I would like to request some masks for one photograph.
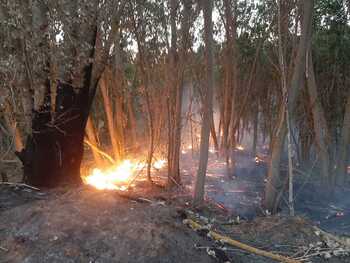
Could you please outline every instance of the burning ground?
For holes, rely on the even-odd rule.
[[[260,208],[262,190],[264,183],[264,164],[256,161],[242,152],[238,154],[240,164],[234,177],[228,177],[221,162],[217,160],[215,153],[211,154],[208,173],[206,207],[196,211],[190,206],[193,177],[196,158],[192,159],[188,153],[183,153],[183,188],[169,192],[162,187],[149,185],[141,174],[135,182],[133,187],[128,190],[122,188],[113,191],[107,190],[102,191],[86,185],[76,189],[63,188],[47,191],[39,191],[18,185],[2,185],[0,191],[0,262],[223,262],[228,259],[232,262],[273,262],[275,261],[226,245],[222,245],[207,237],[207,228],[253,247],[310,262],[348,262],[349,258],[342,255],[347,246],[322,235],[318,227],[340,234],[344,233],[348,216],[347,211],[337,207],[338,212],[343,211],[344,215],[332,216],[336,208],[323,207],[321,212],[314,213],[321,206],[310,205],[307,212],[307,205],[296,204],[297,210],[304,217],[289,218],[282,215],[271,217],[265,216]],[[203,231],[195,231],[185,225],[183,219],[192,219],[203,226]],[[154,180],[160,184],[165,175],[165,170],[154,168]]]

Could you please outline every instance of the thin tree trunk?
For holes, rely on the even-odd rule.
[[[235,46],[235,36],[236,38],[235,30],[236,30],[231,1],[227,0],[224,1],[226,24],[226,40],[225,77],[223,96],[223,103],[222,126],[222,134],[221,147],[223,154],[226,159],[228,158],[229,144],[229,130],[232,117],[232,110],[234,110],[234,97],[232,97],[233,91],[236,87],[234,81],[234,74],[237,73],[233,71],[236,69],[235,64],[234,52]]]
[[[204,96],[203,111],[203,120],[201,130],[200,156],[198,169],[196,179],[194,193],[194,205],[201,205],[204,200],[204,191],[205,181],[208,159],[209,142],[210,130],[210,116],[212,115],[213,93],[214,78],[213,59],[213,25],[212,16],[213,2],[210,0],[203,0],[204,18],[205,43],[206,71],[206,80]]]
[[[101,92],[103,99],[104,108],[106,115],[107,123],[110,139],[111,141],[114,159],[118,162],[120,158],[118,150],[118,145],[117,141],[115,128],[113,114],[112,105],[110,99],[110,97],[108,91],[108,87],[106,79],[108,77],[105,72],[104,76],[101,78],[99,84]]]
[[[127,107],[129,126],[129,130],[131,134],[131,140],[133,144],[133,146],[136,145],[137,141],[137,124],[134,110],[133,103],[132,95],[129,93],[131,93],[129,90],[127,97]]]
[[[278,207],[277,200],[278,193],[283,184],[280,177],[280,166],[281,156],[283,152],[284,143],[287,133],[287,124],[285,116],[285,103],[281,104],[280,116],[277,122],[277,127],[276,132],[272,141],[271,157],[268,169],[268,181],[265,188],[265,193],[264,204],[265,208],[274,213],[275,212],[275,207]],[[298,92],[299,85],[305,69],[306,53],[309,43],[311,34],[310,33],[312,26],[312,20],[314,1],[312,0],[303,0],[304,6],[303,23],[301,37],[299,45],[292,78],[288,92],[288,111],[292,114],[294,111],[295,103]]]
[[[330,176],[330,157],[328,149],[328,144],[329,132],[326,121],[324,112],[321,103],[317,88],[313,64],[311,45],[308,52],[308,64],[306,78],[307,76],[307,86],[310,99],[310,103],[312,108],[313,121],[314,133],[315,131],[316,146],[318,150],[321,167],[321,176],[324,183],[329,182]]]
[[[91,116],[89,116],[86,127],[85,132],[86,130],[87,139],[88,137],[89,142],[96,146],[98,145],[98,142],[96,136],[95,128]],[[103,165],[103,160],[98,152],[93,148],[91,148],[94,158],[96,162],[97,166],[99,166]]]
[[[147,178],[149,182],[152,182],[151,174],[151,170],[153,158],[154,150],[154,127],[153,116],[151,108],[149,91],[147,89],[145,93],[146,97],[146,106],[148,122],[149,141],[149,145],[147,159]]]
[[[346,183],[348,175],[347,170],[348,163],[349,157],[350,134],[350,93],[349,93],[345,109],[345,113],[343,123],[340,141],[339,144],[339,152],[337,164],[337,172],[338,182],[342,184]]]
[[[210,120],[210,125],[211,135],[213,142],[215,151],[218,152],[219,150],[218,139],[216,133],[215,124],[213,114],[213,110],[212,113]]]
[[[4,116],[7,127],[11,133],[14,139],[15,147],[16,152],[21,152],[24,148],[24,146],[21,133],[19,128],[18,125],[13,117],[13,113],[10,105],[6,100],[4,109],[5,113]]]
[[[257,154],[257,148],[258,134],[258,130],[259,112],[259,107],[256,107],[256,111],[254,115],[253,126],[253,139],[252,152],[252,156],[254,156],[254,158]]]
[[[176,8],[176,0],[170,0],[171,14],[171,37],[170,64],[169,75],[172,76],[170,79],[172,83],[170,83],[171,95],[169,102],[171,103],[170,108],[171,118],[174,120],[169,123],[174,127],[170,127],[171,131],[170,131],[168,170],[168,184],[170,187],[181,183],[180,170],[180,157],[181,143],[182,121],[181,115],[182,115],[183,88],[184,84],[183,78],[187,59],[187,49],[189,48],[190,28],[190,15],[192,2],[188,0],[182,0],[184,6],[181,24],[181,39],[180,62],[177,58],[177,50]]]
[[[287,106],[285,114],[287,129],[287,136],[288,158],[288,174],[289,182],[288,186],[289,192],[288,204],[290,216],[294,216],[294,207],[293,184],[293,169],[292,154],[291,133],[290,112]],[[285,61],[283,45],[281,26],[282,25],[281,6],[281,0],[278,0],[278,41],[279,59],[281,75],[281,83],[283,94],[283,103],[287,102],[288,98],[286,69],[285,65]]]

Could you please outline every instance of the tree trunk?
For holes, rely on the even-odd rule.
[[[236,28],[235,26],[231,1],[225,0],[224,3],[225,10],[226,28],[225,30],[226,32],[225,69],[225,76],[223,96],[223,101],[222,124],[222,133],[221,148],[223,155],[226,159],[228,158],[229,142],[228,144],[229,136],[229,130],[231,122],[233,105],[232,106],[234,99],[233,95],[233,91],[236,87],[234,84],[234,80],[233,78],[235,73],[234,71],[236,67],[234,66],[235,64],[234,52],[235,46]]]
[[[127,108],[129,125],[129,129],[131,136],[132,146],[138,145],[137,144],[137,138],[138,140],[137,133],[137,129],[138,129],[136,120],[135,113],[133,105],[133,98],[131,92],[132,91],[129,91],[127,97]]]
[[[213,24],[212,17],[213,1],[209,0],[203,0],[204,18],[205,43],[206,69],[206,79],[204,95],[204,102],[202,107],[203,113],[203,118],[201,130],[200,154],[199,165],[196,178],[194,193],[194,205],[201,205],[204,200],[204,191],[205,181],[208,159],[209,142],[210,130],[210,120],[212,113],[214,76],[213,61]]]
[[[92,118],[90,117],[89,117],[87,122],[86,129],[86,134],[89,141],[91,143],[96,146],[98,145],[95,129]],[[103,160],[98,152],[93,148],[91,148],[91,150],[93,154],[97,166],[101,166],[103,164]]]
[[[183,79],[187,58],[187,49],[189,48],[190,28],[190,15],[192,2],[188,0],[182,0],[184,6],[181,24],[181,50],[179,51],[180,57],[180,61],[178,60],[177,49],[177,40],[176,17],[176,0],[170,0],[171,14],[171,38],[170,61],[169,75],[172,76],[168,79],[171,81],[170,86],[170,90],[169,106],[171,117],[169,129],[168,164],[168,185],[171,187],[175,185],[179,185],[181,183],[180,170],[180,156],[181,144],[182,122],[182,107],[184,82]]]
[[[88,98],[87,89],[80,89],[76,91],[73,87],[67,84],[59,83],[57,88],[56,115],[55,123],[51,121],[51,116],[49,96],[46,97],[46,106],[34,112],[32,126],[33,130],[33,134],[27,138],[26,147],[23,151],[18,154],[24,166],[24,181],[29,184],[40,187],[53,187],[62,184],[81,184],[80,169],[83,153],[83,143],[85,127],[87,118],[86,113],[86,109],[88,106]]]
[[[341,185],[342,184],[346,183],[348,175],[347,170],[348,163],[349,157],[350,134],[350,93],[349,93],[345,109],[345,113],[343,123],[340,141],[339,144],[339,155],[337,163],[337,173],[338,181]]]
[[[118,148],[119,150],[119,147],[117,141],[115,128],[113,115],[113,111],[109,93],[108,90],[108,81],[105,79],[109,77],[105,72],[104,76],[101,78],[99,84],[103,99],[104,108],[106,115],[107,122],[109,134],[113,150],[113,155],[114,159],[118,162],[120,158]]]
[[[252,155],[254,158],[257,154],[257,148],[258,134],[258,130],[259,112],[259,107],[256,107],[256,111],[254,115],[253,126],[253,138],[252,151]]]
[[[37,68],[33,75],[34,90],[41,88],[44,92],[43,104],[34,108],[32,119],[32,135],[28,136],[25,148],[18,155],[23,164],[25,182],[38,187],[53,187],[62,184],[80,184],[82,180],[80,176],[80,167],[83,155],[83,143],[86,124],[101,74],[104,70],[111,46],[116,35],[115,31],[116,23],[112,24],[106,46],[99,45],[98,38],[99,26],[97,20],[99,0],[91,0],[91,5],[86,6],[89,12],[89,18],[79,25],[79,31],[73,41],[64,42],[69,46],[72,53],[65,51],[70,63],[60,65],[60,71],[64,71],[62,79],[57,81],[57,88],[50,86],[50,79],[51,75],[49,71],[53,67],[48,67],[50,60],[49,47],[50,39],[48,39],[50,25],[47,17],[48,13],[47,6],[41,1],[35,0],[32,5],[32,16],[34,48],[40,51]],[[76,24],[70,20],[63,22],[70,28],[74,28]],[[73,43],[85,43],[83,48],[78,48]],[[52,92],[56,92],[55,101],[51,101]]]
[[[272,141],[271,157],[268,169],[268,181],[265,188],[265,193],[264,204],[265,208],[272,212],[276,212],[274,208],[278,207],[277,201],[278,192],[281,190],[282,184],[280,176],[280,163],[287,131],[287,124],[285,116],[285,111],[286,103],[282,102],[280,112],[280,116],[277,122],[277,127],[276,132]],[[289,90],[288,91],[288,110],[292,116],[294,109],[299,86],[301,79],[305,70],[306,53],[309,43],[311,34],[310,33],[312,26],[312,20],[314,1],[312,0],[303,0],[304,6],[303,23],[301,37],[298,48],[297,56],[295,60],[295,64]]]
[[[325,116],[321,103],[317,88],[314,70],[313,63],[311,45],[308,53],[308,70],[306,75],[307,77],[307,86],[310,99],[310,103],[312,108],[313,122],[314,129],[316,142],[316,146],[318,150],[319,156],[321,163],[321,176],[323,181],[326,186],[327,184],[326,182],[330,183],[330,157],[328,149],[328,143],[329,133],[326,121]]]
[[[7,101],[5,101],[4,110],[5,113],[4,116],[7,127],[7,128],[11,133],[14,139],[15,147],[16,152],[21,152],[24,148],[22,137],[20,130],[18,126],[18,125],[13,117],[13,112],[10,105]]]
[[[213,142],[215,151],[218,152],[219,148],[218,141],[216,133],[215,124],[214,120],[213,111],[212,112],[210,119],[210,125],[211,135]]]

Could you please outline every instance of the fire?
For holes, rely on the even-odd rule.
[[[259,157],[257,156],[256,155],[255,159],[254,159],[256,164],[259,164],[264,161]]]
[[[166,162],[167,161],[163,159],[159,159],[161,160],[156,160],[158,161],[154,162],[153,167],[159,170],[160,169],[161,169],[165,166]]]
[[[216,153],[216,150],[213,148],[209,148],[209,152],[212,153]]]
[[[242,145],[238,145],[237,144],[236,149],[240,151],[244,151],[245,149]]]
[[[129,182],[135,173],[143,168],[139,163],[135,163],[129,160],[125,160],[118,165],[109,168],[104,170],[97,168],[93,169],[91,174],[87,176],[83,177],[84,183],[95,187],[100,190],[126,190],[125,184]]]
[[[84,183],[92,186],[99,190],[120,190],[124,191],[127,190],[127,186],[138,174],[147,164],[143,162],[138,162],[129,160],[125,160],[118,164],[106,169],[94,168],[90,174],[82,178]],[[153,168],[159,170],[163,168],[167,161],[163,159],[159,159],[152,164]]]

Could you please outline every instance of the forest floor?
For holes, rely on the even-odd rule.
[[[225,171],[224,164],[216,159],[215,154],[211,155],[208,172],[206,205],[198,210],[192,209],[190,201],[196,161],[184,154],[182,171],[184,188],[168,192],[164,188],[150,185],[143,180],[138,181],[133,189],[125,192],[101,191],[85,186],[75,189],[65,188],[37,191],[17,185],[0,185],[0,263],[13,263],[59,262],[224,262],[226,256],[233,262],[275,262],[271,260],[232,247],[222,246],[201,233],[193,230],[183,223],[185,214],[201,224],[215,231],[254,247],[284,255],[303,259],[309,262],[349,262],[350,257],[341,255],[348,247],[320,234],[315,226],[336,234],[345,235],[349,226],[349,211],[345,209],[350,207],[346,202],[350,200],[346,192],[342,192],[342,202],[323,203],[322,199],[313,199],[309,191],[311,186],[304,182],[296,190],[300,202],[296,202],[297,217],[289,218],[284,210],[277,216],[266,216],[260,207],[264,182],[265,169],[263,161],[257,165],[253,159],[242,153],[237,156],[237,167],[235,176],[228,176]],[[164,179],[165,174],[160,172],[154,179]],[[215,250],[218,258],[209,255]],[[303,198],[308,198],[308,203],[302,202]]]

